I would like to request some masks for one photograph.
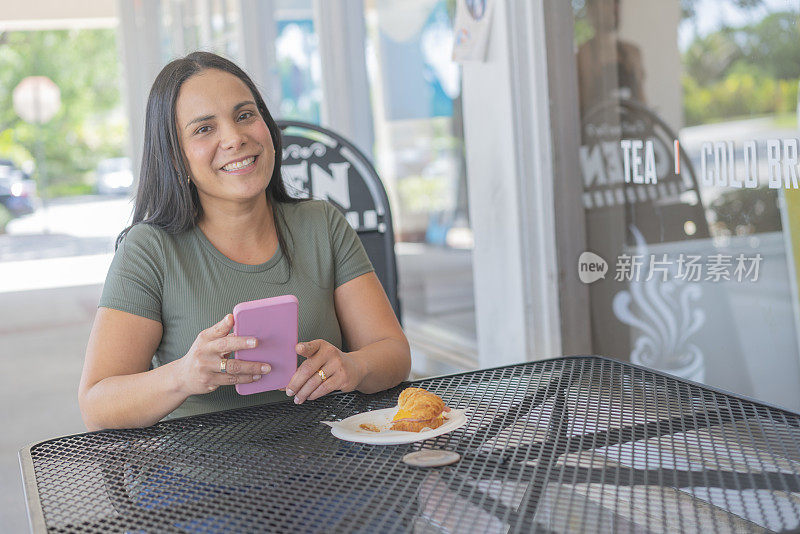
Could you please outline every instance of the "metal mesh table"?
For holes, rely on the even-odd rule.
[[[415,384],[439,394],[451,407],[467,409],[469,424],[453,432],[421,443],[396,446],[361,445],[337,440],[320,421],[344,418],[363,411],[392,407],[402,386],[376,395],[338,394],[298,406],[290,402],[204,415],[160,423],[150,428],[87,433],[40,442],[20,452],[31,523],[36,531],[69,532],[469,532],[750,532],[795,531],[800,527],[800,415],[600,357],[568,357],[422,380]],[[401,463],[402,455],[422,448],[441,448],[460,452],[462,459],[451,466],[423,469]]]

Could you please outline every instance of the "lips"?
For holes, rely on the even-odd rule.
[[[251,166],[255,163],[256,156],[248,156],[235,161],[229,163],[223,166],[222,170],[229,172],[235,171],[242,170]]]

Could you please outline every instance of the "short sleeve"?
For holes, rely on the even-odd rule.
[[[165,262],[163,248],[158,229],[146,224],[138,224],[131,228],[119,246],[109,269],[98,306],[116,309],[161,322],[162,300]]]
[[[373,267],[360,239],[355,231],[350,225],[340,211],[330,204],[326,202],[327,217],[334,262],[334,289],[363,274],[374,271]]]

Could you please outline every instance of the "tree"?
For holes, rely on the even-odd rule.
[[[696,15],[695,7],[699,0],[681,0],[682,19],[693,19]],[[763,5],[763,0],[728,0],[730,4],[741,9],[751,9]]]
[[[699,124],[712,120],[755,114],[786,113],[795,109],[800,78],[800,16],[796,10],[770,13],[759,21],[737,28],[725,27],[708,35],[696,38],[683,55],[685,70],[683,81],[685,118],[688,125]]]
[[[758,66],[764,74],[774,78],[783,80],[800,78],[800,14],[796,11],[784,11],[770,14],[756,24],[738,30],[737,35],[741,42],[741,57],[739,61]]]
[[[707,36],[695,39],[683,56],[683,62],[686,74],[692,78],[696,83],[702,86],[721,80],[732,64],[744,55],[735,38],[735,32],[728,28],[724,28]]]
[[[21,163],[20,159],[26,155],[29,159],[35,152],[36,143],[41,140],[46,161],[48,183],[51,193],[70,190],[81,184],[100,159],[123,155],[127,130],[121,105],[120,87],[121,81],[115,30],[74,30],[11,32],[0,34],[0,156],[7,155]],[[52,79],[60,88],[62,104],[61,109],[51,121],[42,127],[25,123],[15,113],[12,102],[12,91],[22,79],[34,75],[43,75]]]

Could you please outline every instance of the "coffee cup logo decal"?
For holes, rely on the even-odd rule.
[[[590,284],[602,278],[603,280],[608,270],[608,263],[600,256],[592,252],[586,251],[581,254],[578,260],[578,274],[581,281],[585,284]]]

